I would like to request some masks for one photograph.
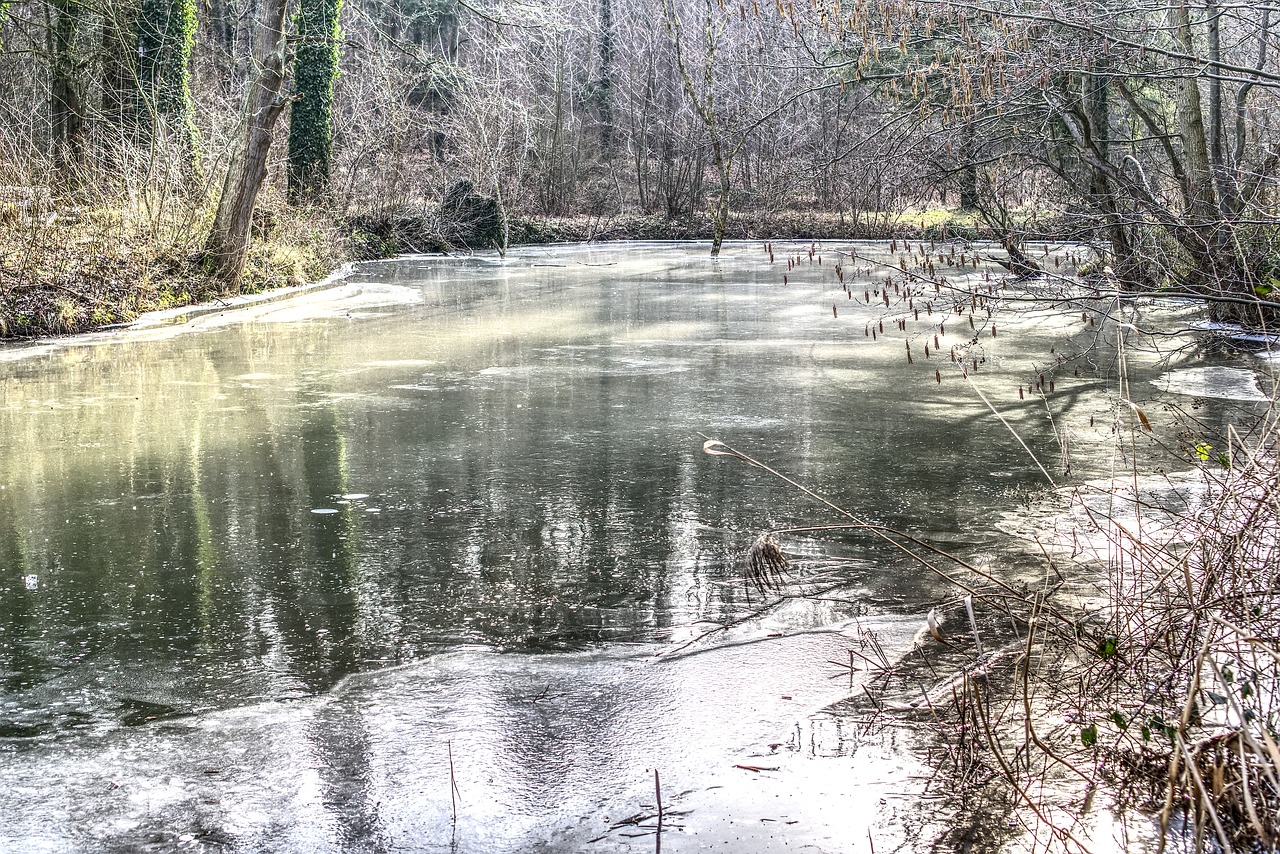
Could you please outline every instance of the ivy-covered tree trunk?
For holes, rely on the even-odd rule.
[[[252,216],[257,196],[266,175],[268,156],[275,127],[285,107],[283,92],[286,43],[284,24],[287,0],[265,0],[255,39],[253,61],[257,73],[249,85],[242,116],[242,129],[224,183],[213,225],[206,246],[206,259],[214,274],[230,288],[238,288],[247,257]]]
[[[288,148],[288,194],[293,203],[316,200],[328,192],[332,160],[333,125],[333,88],[338,72],[339,17],[342,0],[301,0],[296,16],[297,44],[294,68],[296,95],[291,106]]]
[[[160,136],[177,144],[187,173],[194,174],[197,145],[193,103],[190,88],[190,64],[197,24],[195,0],[142,0],[137,21],[137,69],[138,91],[137,118],[141,130],[147,137],[158,131]]]

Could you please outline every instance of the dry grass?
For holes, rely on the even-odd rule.
[[[202,261],[202,242],[213,213],[208,195],[197,189],[184,194],[151,187],[144,192],[119,181],[87,183],[75,192],[56,197],[42,187],[7,187],[8,194],[18,199],[0,205],[0,337],[20,338],[73,333],[130,321],[141,313],[208,300],[227,293],[224,284],[210,276]],[[328,211],[291,209],[280,194],[267,191],[261,199],[241,291],[252,292],[317,280],[347,259],[350,241]]]

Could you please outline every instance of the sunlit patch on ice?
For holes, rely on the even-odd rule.
[[[1191,396],[1254,402],[1264,402],[1270,399],[1261,392],[1254,372],[1241,368],[1214,366],[1180,369],[1167,372],[1153,381],[1153,385],[1160,389],[1171,393]]]

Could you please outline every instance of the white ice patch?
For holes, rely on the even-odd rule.
[[[232,313],[227,319],[231,322],[250,320],[257,322],[294,322],[328,318],[353,317],[365,316],[370,309],[423,303],[423,295],[420,289],[388,284],[363,283],[346,285],[319,291],[272,305],[266,305]]]
[[[1248,369],[1218,366],[1180,369],[1167,372],[1153,381],[1154,385],[1164,391],[1182,395],[1252,402],[1265,402],[1270,399],[1260,390],[1255,374]]]

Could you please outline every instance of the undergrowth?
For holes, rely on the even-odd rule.
[[[205,266],[200,240],[213,213],[202,202],[170,199],[162,204],[141,196],[80,192],[55,201],[29,192],[0,210],[0,337],[17,338],[74,333],[131,321],[142,313],[195,303],[228,295],[228,290]],[[254,219],[254,235],[239,292],[249,293],[318,280],[350,256],[350,241],[327,211],[291,208],[276,194],[265,194]]]

